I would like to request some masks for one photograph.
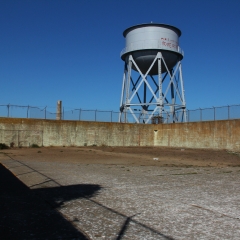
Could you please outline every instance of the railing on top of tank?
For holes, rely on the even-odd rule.
[[[240,105],[230,105],[226,106],[207,108],[201,108],[193,110],[187,110],[187,122],[213,121],[219,120],[240,119]],[[44,108],[29,106],[23,106],[7,104],[8,105],[0,105],[0,117],[17,118],[45,119],[55,120],[58,114],[48,109],[54,109],[49,107],[42,107]],[[62,109],[62,120],[88,121],[109,122],[118,122],[119,116],[119,112],[117,111],[84,110],[80,108],[78,109],[66,110]],[[167,113],[163,113],[161,121],[164,123],[171,123],[173,120],[169,118]],[[137,118],[141,121],[146,119],[150,116],[144,115],[139,111],[136,111],[135,114]],[[128,123],[137,123],[131,113],[127,113]],[[176,122],[180,121],[182,112],[178,111],[175,114],[176,118]],[[153,121],[149,121],[150,124]]]
[[[178,46],[174,44],[170,43],[166,43],[161,40],[150,40],[152,41],[147,40],[145,41],[140,41],[135,43],[131,43],[131,45],[127,47],[126,47],[121,51],[120,56],[121,56],[127,52],[143,49],[158,49],[169,50],[180,53],[180,54],[184,55],[184,51]]]

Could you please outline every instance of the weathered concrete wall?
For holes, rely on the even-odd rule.
[[[225,120],[223,121],[212,121],[189,123],[168,124],[158,125],[155,127],[154,138],[154,146],[168,146],[175,147],[198,148],[202,148],[225,149],[240,150],[240,120]]]
[[[8,144],[14,142],[16,146],[28,146],[34,143],[39,145],[48,146],[78,146],[91,145],[126,146],[153,146],[153,136],[151,128],[149,126],[145,125],[129,124],[114,123],[94,122],[64,121],[45,120],[27,119],[0,118],[0,142]]]
[[[198,148],[210,148],[223,149],[240,150],[240,120],[216,121],[189,123],[163,124],[155,125],[133,124],[94,122],[63,121],[28,119],[0,118],[0,142],[8,144],[14,142],[15,146],[28,146],[34,143],[39,145],[48,146],[79,146],[90,145],[127,146],[164,146],[175,147]]]

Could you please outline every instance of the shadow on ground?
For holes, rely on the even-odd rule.
[[[55,208],[62,205],[66,201],[79,198],[89,198],[95,195],[102,188],[98,185],[77,185],[39,189],[30,189],[19,180],[8,170],[0,164],[0,238],[3,239],[80,239],[88,239],[84,233],[80,232],[72,225],[71,220],[67,221]],[[48,203],[43,199],[49,199]]]

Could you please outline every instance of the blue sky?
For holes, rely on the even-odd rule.
[[[57,100],[62,100],[65,109],[78,108],[86,109],[113,110],[118,111],[119,107],[123,72],[123,62],[120,58],[120,52],[125,46],[125,40],[122,33],[128,27],[139,24],[152,22],[169,24],[178,27],[182,32],[180,39],[180,45],[185,53],[182,65],[187,107],[189,109],[236,104],[240,104],[239,90],[240,86],[239,72],[240,66],[240,43],[240,0],[234,0],[174,0],[170,1],[152,0],[41,0],[0,0],[0,75],[1,87],[0,104],[8,104],[55,107]]]

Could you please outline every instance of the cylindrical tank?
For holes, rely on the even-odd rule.
[[[179,38],[181,35],[181,31],[176,27],[164,24],[148,23],[150,24],[144,24],[136,25],[126,29],[123,33],[123,35],[126,39],[126,47],[122,50],[121,55],[122,60],[126,62],[128,61],[129,55],[132,55],[134,60],[138,66],[140,68],[141,72],[145,74],[151,65],[158,52],[161,52],[168,68],[170,70],[175,66],[177,62],[183,58],[183,52],[179,46]],[[157,60],[153,67],[149,73],[151,75],[158,75],[158,67]],[[166,67],[162,62],[162,73],[166,72]],[[133,64],[133,69],[136,70],[135,66]]]

